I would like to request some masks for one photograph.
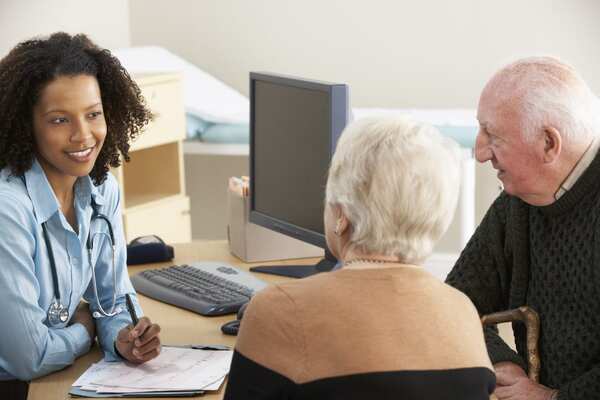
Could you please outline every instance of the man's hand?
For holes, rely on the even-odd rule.
[[[160,326],[151,322],[149,318],[144,317],[139,320],[138,324],[134,327],[130,325],[124,328],[119,333],[115,345],[120,355],[129,361],[135,363],[144,363],[158,356],[160,352],[161,346],[159,335],[160,330]]]
[[[95,322],[89,309],[89,304],[85,302],[80,302],[73,316],[70,321],[69,325],[73,324],[78,323],[82,324],[86,329],[90,337],[90,339],[93,343],[95,336]]]
[[[497,386],[494,394],[498,400],[552,400],[557,391],[534,382],[530,380],[523,369],[517,365],[511,362],[502,362],[494,365],[495,373],[496,371]]]

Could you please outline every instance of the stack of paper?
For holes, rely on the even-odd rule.
[[[160,356],[146,363],[140,365],[123,362],[111,362],[101,361],[91,366],[74,384],[70,393],[73,395],[89,397],[132,396],[144,395],[146,397],[154,395],[158,397],[173,395],[181,396],[201,394],[205,391],[218,390],[229,371],[233,351],[217,351],[170,347],[163,347]]]

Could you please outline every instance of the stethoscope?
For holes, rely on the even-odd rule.
[[[92,197],[91,202],[93,211],[90,224],[90,231],[88,235],[86,244],[89,263],[92,269],[92,282],[98,310],[93,313],[93,318],[111,317],[121,312],[120,307],[116,307],[116,280],[115,257],[115,243],[112,225],[108,218],[98,211],[98,206]],[[93,239],[98,235],[102,235],[108,237],[112,251],[113,298],[110,311],[105,311],[100,303],[98,293],[95,271],[95,267],[92,262]],[[47,230],[46,221],[42,225],[44,239],[47,249],[53,280],[54,298],[48,310],[47,315],[49,323],[54,326],[67,322],[69,318],[69,309],[61,301],[60,289],[58,282],[58,275],[51,243]],[[92,237],[91,232],[92,224],[96,220],[104,221],[108,228],[108,234],[104,232],[96,232]]]

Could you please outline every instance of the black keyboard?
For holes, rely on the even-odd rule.
[[[253,294],[258,290],[262,289],[266,284],[253,276],[230,265],[221,263],[197,263],[190,265],[182,265],[159,269],[143,271],[131,278],[132,284],[137,291],[149,297],[208,316],[228,314],[237,312],[242,305],[249,301]]]

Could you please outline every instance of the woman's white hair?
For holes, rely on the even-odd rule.
[[[442,136],[434,127],[406,118],[365,118],[350,124],[341,135],[330,166],[326,191],[326,203],[340,205],[351,226],[350,246],[364,254],[373,254],[397,257],[402,262],[418,264],[430,254],[434,245],[449,226],[455,210],[459,191],[460,161],[459,147],[454,141]]]
[[[593,136],[600,136],[600,102],[573,67],[553,57],[531,57],[520,59],[500,69],[489,82],[497,97],[513,102],[522,108],[521,113],[521,129],[525,140],[530,141],[540,134],[546,126],[553,126],[561,133],[564,140],[573,142],[586,141]]]

